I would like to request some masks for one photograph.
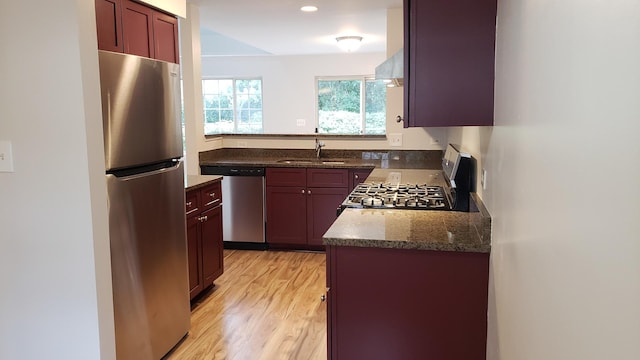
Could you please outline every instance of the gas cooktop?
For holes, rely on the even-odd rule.
[[[358,184],[338,208],[338,213],[347,208],[411,209],[438,210],[470,211],[470,194],[474,188],[474,181],[473,176],[475,163],[470,154],[460,152],[459,147],[449,144],[442,160],[443,175],[445,179],[445,187],[423,184],[379,183],[371,182]]]
[[[386,208],[409,209],[418,209],[449,210],[450,206],[443,187],[423,184],[396,184],[374,183],[362,183],[357,186],[346,199],[343,203],[341,207],[362,208]]]

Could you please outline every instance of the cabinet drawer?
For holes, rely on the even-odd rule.
[[[199,212],[198,196],[198,192],[197,190],[193,190],[186,193],[185,209],[187,217],[193,216]]]
[[[307,171],[307,180],[306,182],[308,187],[343,187],[347,188],[349,183],[348,169],[336,169],[314,168],[308,168]]]
[[[216,181],[216,182],[202,189],[201,188],[200,197],[201,205],[204,210],[221,204],[222,200],[221,181]]]
[[[302,168],[266,168],[266,186],[306,186],[306,169]]]

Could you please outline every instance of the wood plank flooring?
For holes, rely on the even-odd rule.
[[[197,303],[192,305],[191,328],[189,335],[164,359],[175,360],[223,359],[227,360],[284,359],[308,360],[326,359],[326,303],[320,301],[320,296],[326,292],[325,253],[265,251],[224,250],[225,273],[215,282],[215,287]]]

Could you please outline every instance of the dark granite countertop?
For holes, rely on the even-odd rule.
[[[472,212],[464,212],[428,210],[354,209],[345,209],[323,237],[324,245],[387,248],[490,253],[491,219],[489,214],[479,198],[473,193]],[[200,154],[200,165],[217,165],[285,167],[375,168],[365,181],[392,183],[445,185],[440,163],[442,155],[441,151],[339,150],[323,150],[323,158],[317,160],[312,150],[265,149],[219,149]],[[286,163],[282,161],[295,159],[310,161]]]
[[[322,156],[317,158],[314,149],[275,149],[226,148],[199,153],[199,162],[201,166],[252,166],[275,167],[314,167],[337,168],[368,168],[413,169],[441,169],[442,152],[437,150],[426,151],[416,150],[395,151],[387,150],[322,150]]]
[[[222,179],[222,176],[214,175],[187,175],[185,179],[185,191],[189,191],[206,186],[211,182],[217,180]]]
[[[467,212],[416,210],[358,209],[345,209],[323,237],[324,245],[426,250],[490,253],[490,219],[486,213],[479,212]]]

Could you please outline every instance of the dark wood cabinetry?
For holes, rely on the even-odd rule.
[[[444,1],[404,0],[404,66],[405,126],[416,127],[430,127],[476,125],[493,125],[496,18],[497,0],[452,0]]]
[[[287,247],[301,248],[322,249],[322,236],[337,217],[337,208],[348,195],[349,173],[347,169],[305,168],[267,168],[266,175],[266,215],[267,219],[266,238],[270,246],[277,247],[281,245]]]
[[[186,192],[187,239],[188,251],[189,283],[190,295],[192,299],[209,286],[223,273],[222,211],[221,181],[218,180],[203,187]]]
[[[175,63],[179,63],[179,54],[178,25],[176,17],[159,11],[137,2],[129,0],[95,0],[98,45],[98,49],[126,53]]]
[[[96,18],[97,34],[98,48],[104,50],[116,52],[123,52],[122,27],[122,20],[121,15],[122,11],[121,6],[121,0],[96,0],[95,3]]]
[[[155,58],[159,60],[175,63],[179,63],[179,51],[178,28],[177,18],[160,12],[155,11],[153,14],[153,24],[154,34],[153,41]]]
[[[367,168],[363,168],[361,169],[350,169],[349,172],[349,192],[350,192],[359,184],[365,181],[366,179],[372,171],[374,169]]]
[[[124,46],[124,52],[130,54],[151,58],[155,58],[153,42],[153,10],[148,7],[132,1],[127,0],[123,0],[122,9],[123,36]]]
[[[327,286],[328,358],[333,360],[356,359],[425,359],[478,360],[485,359],[486,343],[489,254],[477,253],[327,246]]]

